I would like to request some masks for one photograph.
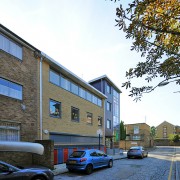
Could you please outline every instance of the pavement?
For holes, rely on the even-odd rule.
[[[60,174],[68,172],[68,168],[67,170],[66,165],[65,163],[62,164],[54,165],[54,169],[53,172],[55,176]],[[119,153],[114,155],[109,155],[112,156],[114,160],[117,160],[127,158],[127,152],[124,152],[120,154]]]

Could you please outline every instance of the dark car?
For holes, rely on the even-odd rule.
[[[21,169],[9,164],[2,161],[0,161],[0,179],[3,180],[52,180],[54,179],[54,175],[52,171],[50,169],[44,168],[33,168]]]
[[[66,167],[69,171],[78,170],[82,170],[86,172],[87,174],[91,174],[94,168],[95,169],[103,167],[107,167],[111,168],[113,165],[113,158],[110,156],[109,156],[102,151],[94,149],[90,149],[88,150],[82,150],[74,151],[69,157],[66,163]]]
[[[127,154],[127,158],[136,157],[142,158],[143,160],[143,158],[148,156],[148,152],[144,147],[140,146],[133,146],[135,147],[131,147],[128,151]]]

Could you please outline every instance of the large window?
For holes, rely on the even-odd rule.
[[[3,95],[13,98],[17,99],[22,100],[22,88],[23,90],[22,86],[7,80],[2,78],[0,78],[0,94]]]
[[[86,95],[85,97],[86,94],[85,93],[86,91],[80,87],[79,90],[79,96],[85,99]]]
[[[88,124],[92,125],[93,121],[92,123],[92,113],[89,113],[88,111],[87,116],[87,124]]]
[[[53,117],[57,117],[57,118],[61,117],[61,103],[50,99],[50,103],[49,101],[50,105],[50,116]]]
[[[69,91],[70,91],[70,84],[69,80],[65,79],[67,78],[61,77],[61,85],[60,86],[65,89]]]
[[[71,92],[77,95],[78,95],[78,86],[73,83],[71,83]]]
[[[108,83],[106,87],[107,87],[107,93],[111,94],[111,87],[109,85]]]
[[[74,121],[79,121],[79,109],[74,107],[71,107],[71,119]]]
[[[50,74],[49,81],[54,84],[64,89],[65,89],[70,92],[86,100],[90,101],[90,102],[95,104],[101,107],[102,107],[102,99],[99,98],[92,93],[87,90],[86,90],[80,86],[75,83],[71,81],[67,78],[63,76],[59,73],[55,72],[54,70],[50,69],[50,73],[48,74]]]
[[[55,72],[51,70],[50,73],[50,82],[51,82],[59,86],[60,84],[60,78],[59,74],[58,74]]]
[[[20,141],[20,125],[18,124],[12,123],[10,122],[0,121],[0,141]]]
[[[12,41],[1,34],[0,35],[0,49],[1,49],[6,52],[12,55],[21,60],[22,60],[22,47],[18,45]]]

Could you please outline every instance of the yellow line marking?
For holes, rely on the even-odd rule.
[[[174,160],[174,156],[173,155],[171,163],[170,170],[168,178],[168,180],[171,180],[172,173],[172,169]]]
[[[175,151],[176,149],[174,147],[174,152],[171,163],[170,170],[168,178],[168,180],[171,180],[172,174],[173,162],[174,164]]]

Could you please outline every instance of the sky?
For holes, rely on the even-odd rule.
[[[146,123],[150,126],[157,126],[164,121],[166,121],[174,125],[180,125],[180,93],[173,93],[180,90],[179,86],[171,83],[166,86],[157,88],[156,90],[151,93],[145,94],[141,100],[137,102],[133,101],[133,98],[129,97],[129,91],[122,87],[122,83],[126,81],[125,73],[130,68],[135,67],[137,63],[144,60],[137,52],[129,50],[131,49],[132,40],[125,38],[125,33],[119,30],[116,26],[116,8],[119,7],[119,2],[114,3],[109,0],[0,0],[0,23],[22,38],[29,43],[49,56],[75,74],[87,82],[103,75],[107,75],[111,80],[122,92],[120,95],[120,120],[124,121],[125,124],[142,123]],[[141,86],[145,85],[143,79],[135,79],[131,82],[133,86]],[[155,85],[157,85],[159,81],[155,80]]]

